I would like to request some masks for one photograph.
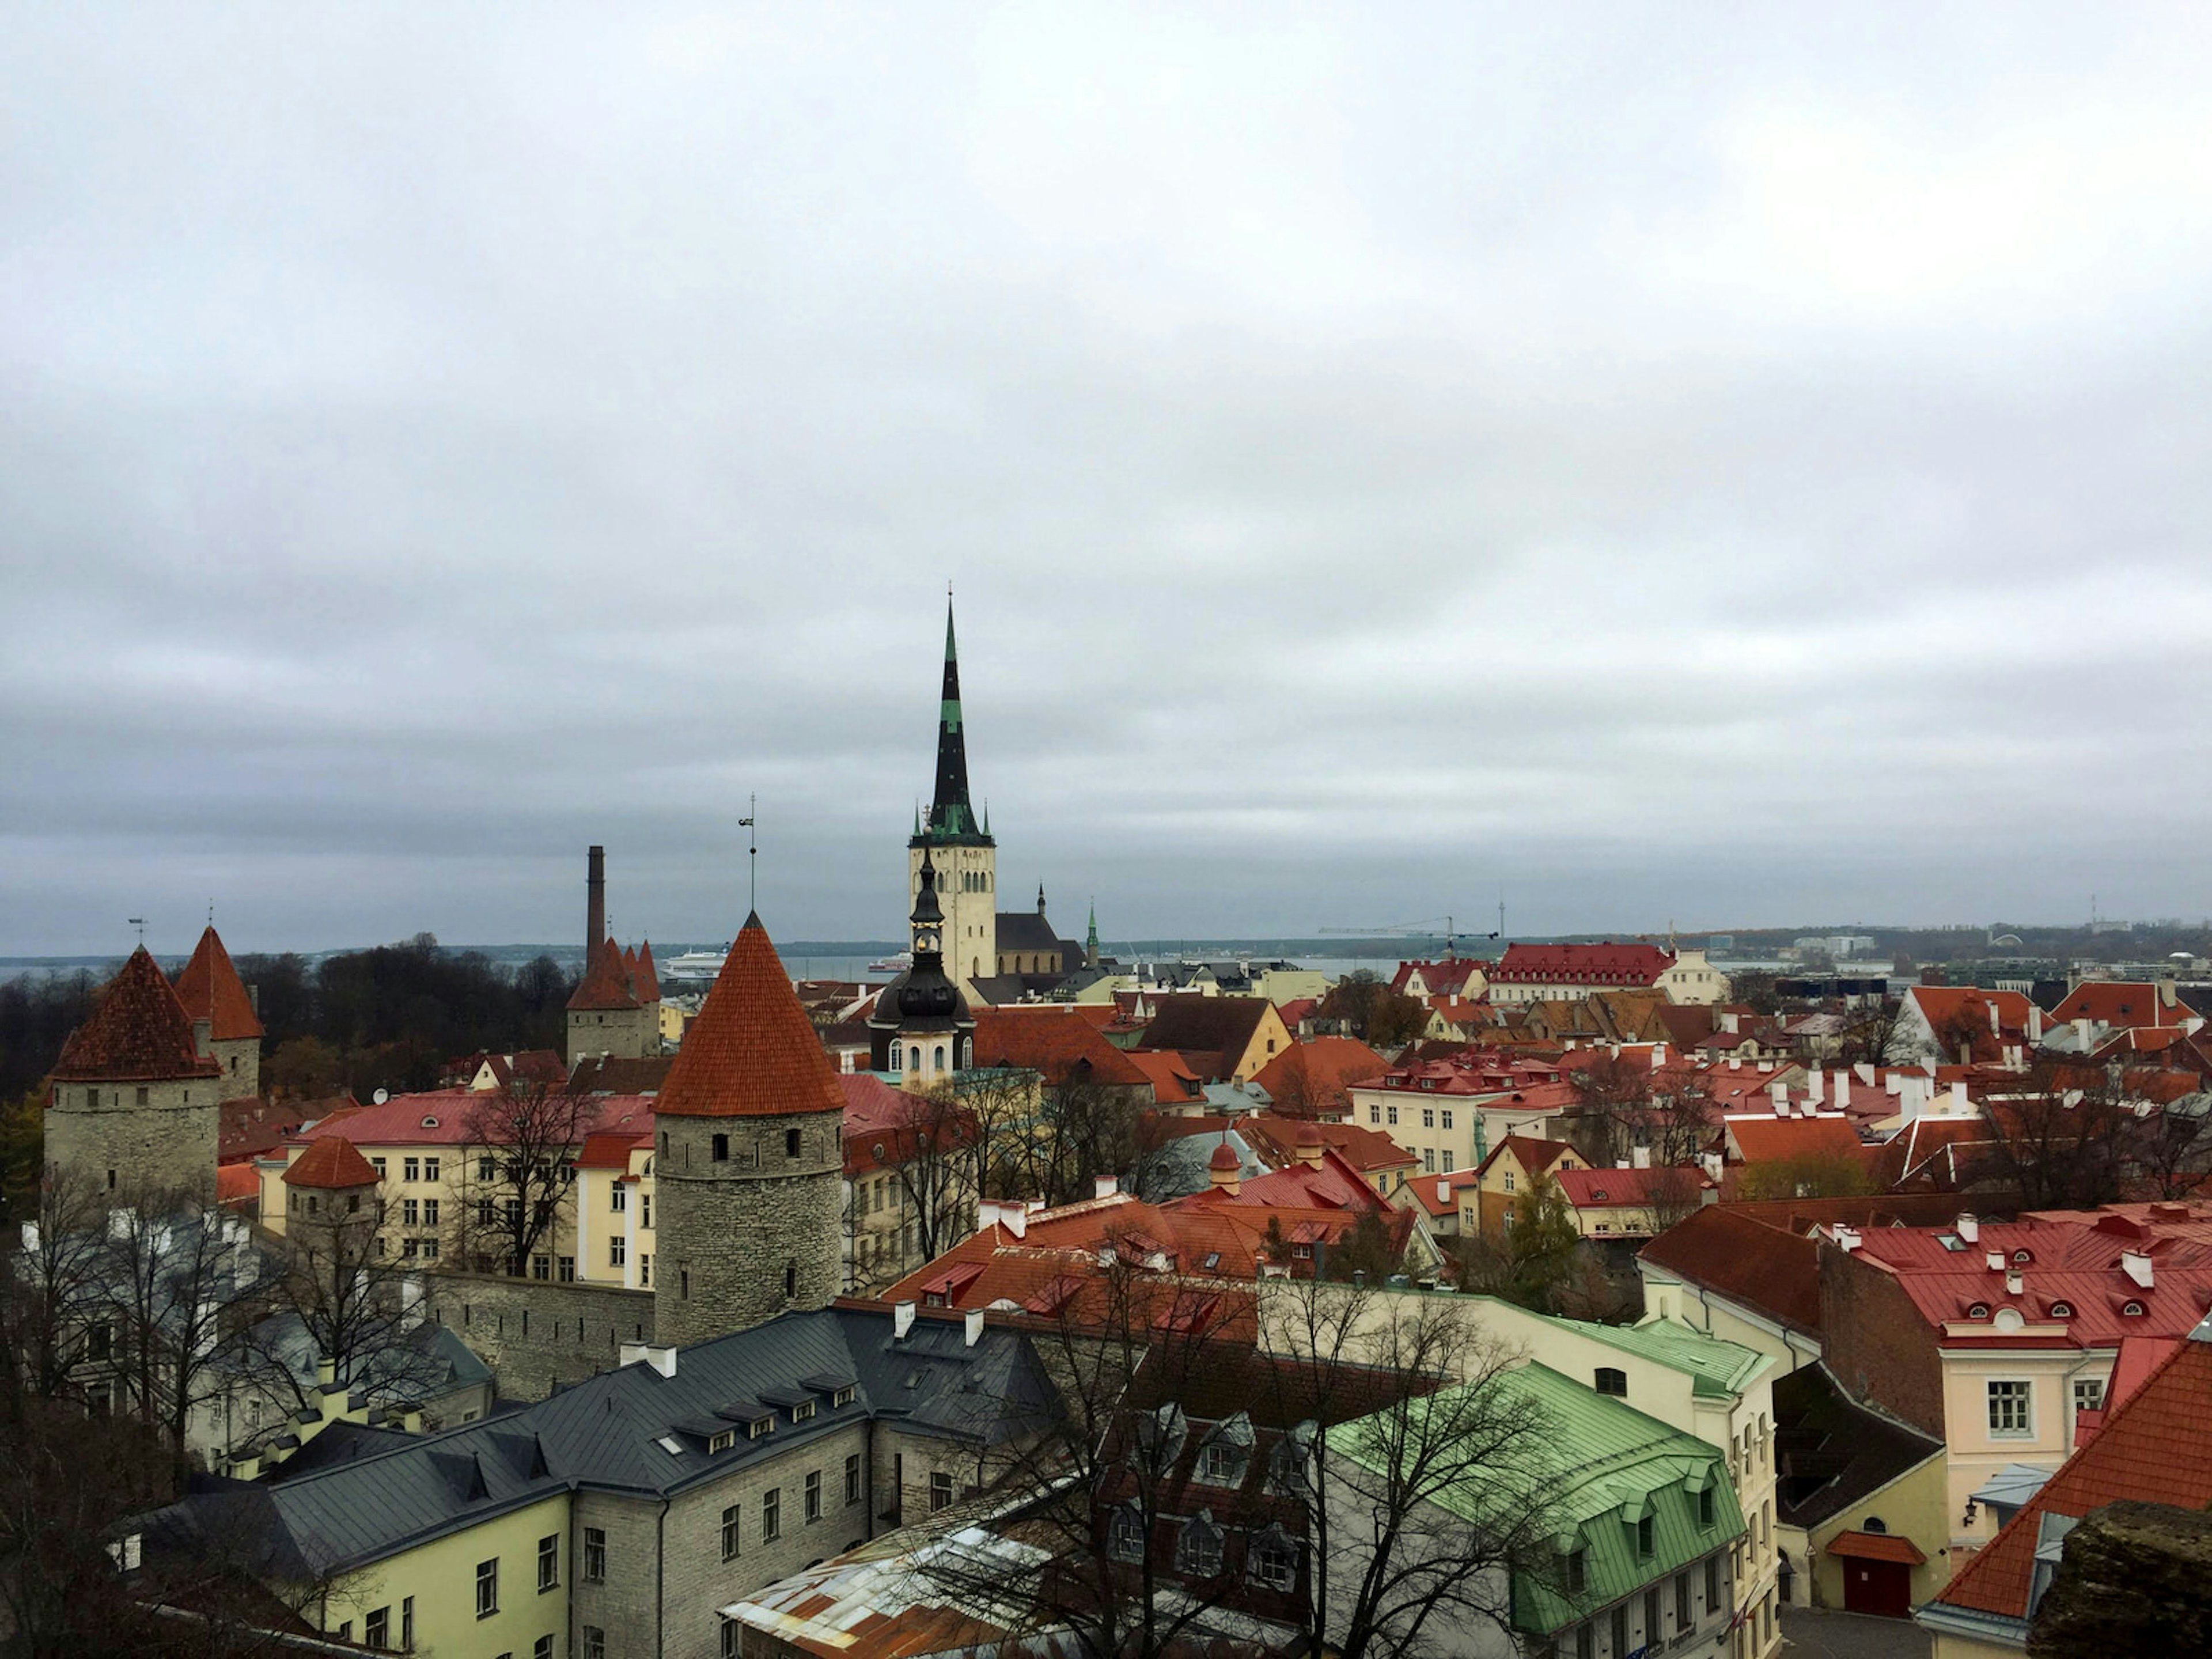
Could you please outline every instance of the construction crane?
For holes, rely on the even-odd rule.
[[[1361,928],[1346,927],[1323,927],[1318,930],[1321,935],[1379,938],[1395,935],[1413,935],[1421,937],[1438,937],[1433,924],[1440,921],[1445,925],[1441,937],[1445,940],[1447,958],[1455,956],[1457,932],[1453,915],[1448,915],[1407,923]],[[1498,930],[1483,934],[1469,936],[1497,939],[1502,938],[1504,924],[1504,905],[1499,905],[1499,926]]]

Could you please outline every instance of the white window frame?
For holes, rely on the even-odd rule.
[[[1985,1379],[1985,1428],[1991,1441],[2033,1441],[2036,1437],[2033,1379],[2023,1377],[1991,1377]],[[2000,1429],[1997,1425],[1998,1389],[2019,1389],[2018,1407],[2024,1426],[2018,1429]],[[2002,1397],[2011,1400],[2009,1394]]]

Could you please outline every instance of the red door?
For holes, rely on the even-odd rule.
[[[1911,1568],[1905,1563],[1848,1558],[1844,1561],[1846,1611],[1899,1619],[1911,1617]]]

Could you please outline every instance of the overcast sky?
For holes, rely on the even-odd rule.
[[[123,949],[139,915],[157,949],[187,948],[211,899],[233,951],[362,944],[428,929],[455,943],[580,936],[584,845],[605,842],[623,937],[726,938],[744,914],[744,802],[760,795],[762,914],[782,938],[896,937],[912,807],[929,790],[945,583],[957,583],[975,790],[988,799],[1008,898],[1045,883],[1065,933],[1093,893],[1107,936],[1261,934],[1508,909],[1515,932],[2079,917],[2212,911],[2205,722],[2212,671],[2212,10],[1881,7],[781,8],[9,5],[0,122],[0,954]]]

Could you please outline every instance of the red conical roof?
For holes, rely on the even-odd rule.
[[[374,1167],[349,1140],[339,1134],[319,1137],[285,1170],[282,1179],[289,1186],[324,1188],[343,1188],[375,1184],[379,1177]]]
[[[217,1075],[220,1068],[214,1058],[198,1054],[191,1018],[155,960],[142,945],[101,992],[93,1014],[68,1038],[51,1075],[56,1081],[167,1080]]]
[[[641,1004],[660,1000],[660,993],[656,969],[648,939],[641,942],[637,952],[633,984],[634,994]]]
[[[261,1039],[266,1033],[255,1014],[250,998],[213,926],[206,927],[191,958],[178,976],[173,988],[192,1019],[210,1019],[213,1040]]]
[[[1218,1145],[1209,1159],[1209,1170],[1232,1173],[1239,1169],[1240,1162],[1235,1151],[1229,1146],[1224,1140]]]
[[[624,963],[622,950],[612,939],[604,940],[587,965],[586,975],[566,1006],[568,1010],[586,1012],[635,1009],[639,1005],[629,988],[629,973]]]
[[[845,1098],[830,1057],[802,1008],[763,925],[756,915],[748,918],[685,1038],[653,1104],[657,1115],[720,1116],[782,1115],[820,1111],[842,1114]]]

